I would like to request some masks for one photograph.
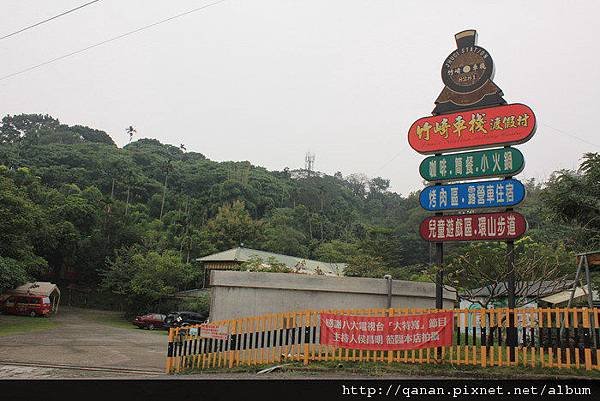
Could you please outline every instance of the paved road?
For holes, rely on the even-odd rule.
[[[61,325],[49,330],[15,334],[0,337],[0,361],[11,361],[41,363],[52,365],[75,365],[79,366],[127,368],[162,372],[164,368],[167,340],[166,336],[156,332],[116,327],[110,325],[97,318],[99,314],[111,312],[95,312],[91,319],[89,311],[73,308],[65,308],[53,319]],[[20,375],[34,374],[37,369],[24,367],[12,369],[5,363],[0,375]],[[44,374],[49,372],[46,370],[38,370]]]

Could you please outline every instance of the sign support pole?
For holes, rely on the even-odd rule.
[[[435,289],[436,293],[436,309],[440,310],[443,309],[443,287],[444,269],[443,265],[444,261],[444,246],[443,242],[436,242],[436,250],[435,261],[437,266],[436,279],[436,285]],[[436,354],[439,361],[442,357],[442,350],[439,346],[436,350]],[[444,212],[439,212],[441,213],[436,213],[437,216],[442,216]],[[440,186],[440,183],[435,184]]]
[[[439,242],[436,245],[436,262],[438,269],[436,275],[436,309],[443,309],[443,279],[444,273],[443,269],[444,257],[444,248],[443,243]]]
[[[444,257],[444,246],[443,242],[436,242],[436,256],[435,262],[437,266],[436,279],[436,309],[443,309],[443,277],[444,273],[443,269]],[[437,216],[443,216],[443,212],[438,212],[434,214]],[[442,182],[438,182],[434,184],[439,187]],[[440,156],[442,154],[437,154]]]
[[[514,241],[506,241],[507,247],[506,255],[508,272],[507,283],[509,318],[509,323],[507,335],[507,341],[510,351],[510,361],[514,363],[515,359],[516,334],[516,330],[514,316],[514,310],[516,306],[516,293],[515,264],[514,245]]]
[[[507,290],[509,314],[506,341],[511,362],[515,362],[518,337],[516,317],[516,277],[514,240],[524,234],[527,229],[527,222],[521,214],[512,211],[512,207],[523,201],[526,191],[522,183],[511,178],[522,170],[524,161],[523,155],[509,145],[525,143],[535,134],[536,120],[533,110],[522,104],[507,105],[501,89],[492,82],[494,68],[492,59],[487,51],[476,44],[476,30],[466,30],[455,34],[457,48],[444,61],[441,72],[444,88],[436,100],[432,116],[423,117],[412,124],[408,133],[408,142],[413,149],[422,154],[435,154],[420,162],[419,171],[425,180],[434,184],[422,190],[418,200],[425,210],[437,212],[434,217],[428,217],[422,221],[419,230],[422,239],[436,243],[435,262],[437,266],[435,281],[436,309],[443,309],[444,251],[444,241],[506,241],[506,264],[508,269],[505,286]],[[499,218],[510,218],[511,228],[496,236],[496,231],[473,229],[471,223],[474,218],[482,219],[486,226],[498,224]],[[463,215],[450,215],[443,219],[443,210],[487,208],[496,208],[507,207],[504,212],[475,214],[468,218]],[[460,183],[441,186],[443,182],[503,176],[504,180],[493,182]],[[453,153],[458,150],[482,149],[504,145],[503,151],[499,149],[462,153]],[[471,115],[470,127],[466,127],[464,115]],[[454,222],[460,222],[460,234],[456,232]],[[468,222],[468,234],[461,222]],[[489,163],[489,156],[495,164],[492,168]],[[442,155],[443,151],[453,155]],[[436,201],[439,193],[441,201]],[[508,187],[511,195],[509,200]],[[500,158],[504,163],[502,168]]]

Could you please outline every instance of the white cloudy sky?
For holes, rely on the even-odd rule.
[[[302,167],[307,150],[316,154],[316,168],[322,172],[362,173],[391,179],[392,189],[403,194],[421,187],[417,166],[422,158],[407,145],[406,132],[414,120],[430,113],[442,86],[440,70],[444,58],[455,48],[454,33],[470,28],[478,29],[479,44],[490,52],[496,65],[495,83],[503,89],[507,102],[522,102],[532,107],[539,121],[537,135],[521,148],[528,164],[521,176],[545,178],[555,169],[576,167],[584,151],[600,151],[597,122],[600,99],[600,67],[597,29],[600,1],[503,1],[313,0],[230,0],[42,67],[7,79],[2,77],[210,2],[205,0],[103,0],[64,17],[0,41],[0,114],[48,113],[69,124],[80,124],[106,130],[121,147],[128,140],[123,128],[133,124],[141,137],[150,137],[202,153],[214,160],[247,160],[270,169]],[[0,0],[0,36],[81,4],[88,0]]]

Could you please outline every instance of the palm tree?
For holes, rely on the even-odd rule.
[[[137,133],[136,129],[131,125],[125,129],[125,131],[129,136],[129,143],[130,143],[135,132],[136,133]]]

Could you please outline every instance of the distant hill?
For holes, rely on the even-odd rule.
[[[297,170],[270,171],[247,161],[233,162],[213,162],[203,155],[150,139],[139,139],[119,149],[106,132],[82,126],[68,126],[47,115],[24,114],[4,117],[0,126],[0,164],[5,166],[4,178],[43,214],[46,222],[55,229],[62,228],[69,241],[63,238],[61,244],[30,244],[33,253],[47,260],[50,272],[72,272],[73,277],[81,277],[81,270],[87,270],[87,279],[95,280],[97,267],[122,247],[140,244],[179,251],[186,260],[238,245],[240,240],[256,248],[297,256],[343,263],[358,252],[371,252],[385,263],[399,266],[428,261],[428,247],[418,239],[417,226],[423,214],[415,194],[404,197],[388,190],[390,181],[379,177],[370,179],[358,174],[344,177],[338,172],[334,176]],[[243,208],[257,228],[251,235],[216,232],[215,225],[209,226],[224,205],[232,205],[235,201],[243,203]],[[94,247],[93,255],[82,254],[85,247]],[[65,210],[67,204],[76,210]],[[63,248],[73,246],[69,253]]]

